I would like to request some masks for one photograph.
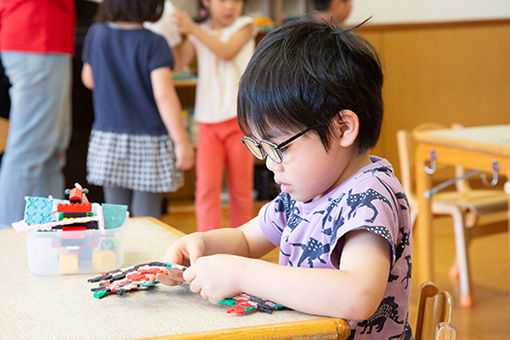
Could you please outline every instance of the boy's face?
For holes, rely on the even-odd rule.
[[[334,136],[331,138],[329,150],[327,152],[318,135],[312,131],[309,132],[295,140],[282,150],[283,160],[281,164],[278,164],[266,157],[266,167],[274,173],[274,179],[276,183],[280,185],[281,191],[290,194],[292,198],[298,201],[308,202],[319,198],[344,181],[351,175],[345,176],[349,173],[348,168],[353,155],[350,148],[342,147],[339,142],[339,137]],[[294,134],[287,134],[273,138],[271,142],[278,144],[284,141]]]
[[[217,25],[222,27],[227,26],[233,23],[235,19],[242,15],[244,0],[203,0],[204,6],[208,8],[210,12],[210,16],[213,22]]]

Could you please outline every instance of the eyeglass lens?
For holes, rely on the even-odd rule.
[[[261,160],[265,158],[264,157],[263,151],[258,145],[255,141],[250,138],[244,137],[246,138],[242,138],[242,141],[253,155],[257,158]]]
[[[266,155],[273,161],[277,163],[281,163],[281,158],[278,151],[275,146],[270,143],[263,141],[259,143],[248,137],[246,137],[241,140],[247,147],[254,156],[262,161]]]
[[[275,145],[273,145],[264,141],[262,141],[259,143],[262,149],[269,158],[273,161],[279,164],[282,161],[279,153]]]

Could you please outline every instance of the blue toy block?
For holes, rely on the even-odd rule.
[[[127,206],[125,205],[110,204],[102,203],[104,222],[105,229],[111,229],[121,227],[125,221],[127,217]]]
[[[26,202],[24,214],[24,221],[29,225],[38,224],[42,224],[51,222],[52,209],[53,205],[53,199],[46,198],[42,197],[38,197],[26,196],[25,198]]]

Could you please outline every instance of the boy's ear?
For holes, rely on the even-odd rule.
[[[202,3],[204,7],[209,8],[210,4],[210,0],[201,0]]]
[[[336,124],[339,134],[339,142],[342,147],[348,147],[354,144],[357,138],[359,130],[360,125],[358,116],[353,111],[349,110],[343,110],[338,113]]]

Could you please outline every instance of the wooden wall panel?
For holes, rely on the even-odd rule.
[[[360,34],[370,41],[379,52],[382,60],[385,76],[384,94],[385,108],[385,116],[380,142],[373,152],[389,159],[399,174],[395,134],[398,129],[405,128],[410,129],[424,122],[436,122],[448,125],[456,121],[467,126],[510,123],[510,21],[496,21],[492,22],[452,25],[443,25],[383,26],[379,29],[375,28],[360,30]]]
[[[495,21],[459,22],[402,25],[373,25],[362,27],[356,31],[371,43],[379,53],[383,67],[385,78],[383,93],[385,105],[385,114],[381,136],[378,144],[371,153],[387,158],[394,166],[398,176],[400,174],[396,141],[397,129],[410,129],[424,122],[435,122],[447,125],[457,122],[468,126],[510,123],[510,20],[493,20]],[[171,196],[175,199],[192,197],[194,188],[194,178],[187,175],[186,187]],[[192,96],[180,90],[179,94],[184,104],[193,105]]]

